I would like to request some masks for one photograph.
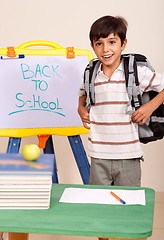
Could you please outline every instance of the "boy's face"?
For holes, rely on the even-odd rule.
[[[122,45],[121,46],[121,41],[120,37],[116,34],[111,33],[107,38],[100,38],[99,40],[95,41],[93,41],[93,43],[92,47],[95,53],[98,58],[102,63],[103,64],[103,68],[105,67],[115,69],[119,66],[120,62],[120,59],[122,51],[124,50],[126,46],[127,41],[126,39]]]

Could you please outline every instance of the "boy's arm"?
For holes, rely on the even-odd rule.
[[[132,121],[137,123],[141,125],[145,123],[146,121],[151,115],[164,101],[164,90],[160,91],[162,92],[159,92],[157,96],[155,97],[149,102],[143,105],[137,110],[133,113],[131,119],[132,117]]]
[[[89,126],[86,124],[90,124],[89,115],[89,110],[85,107],[86,103],[86,95],[82,96],[80,96],[79,99],[78,112],[80,116],[82,121],[85,128],[89,129]]]

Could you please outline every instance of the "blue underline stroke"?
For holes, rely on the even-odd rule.
[[[10,115],[22,112],[29,111],[45,111],[55,113],[60,115],[64,117],[65,117],[65,115],[61,113],[52,111],[51,110],[41,109],[28,109],[26,110],[22,110],[9,113],[9,115]]]

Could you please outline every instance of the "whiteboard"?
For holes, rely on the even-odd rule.
[[[71,59],[66,58],[66,56],[44,56],[46,55],[33,56],[25,55],[25,57],[17,59],[13,58],[7,59],[0,59],[0,80],[1,84],[0,91],[0,129],[9,129],[34,128],[79,127],[83,126],[81,120],[77,112],[78,102],[78,91],[83,80],[83,73],[85,68],[88,63],[88,56],[75,56],[75,58]]]

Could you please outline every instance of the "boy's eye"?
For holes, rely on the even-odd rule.
[[[100,46],[101,44],[102,43],[98,42],[94,44],[97,46]]]
[[[114,44],[116,42],[114,41],[110,41],[110,44]]]

